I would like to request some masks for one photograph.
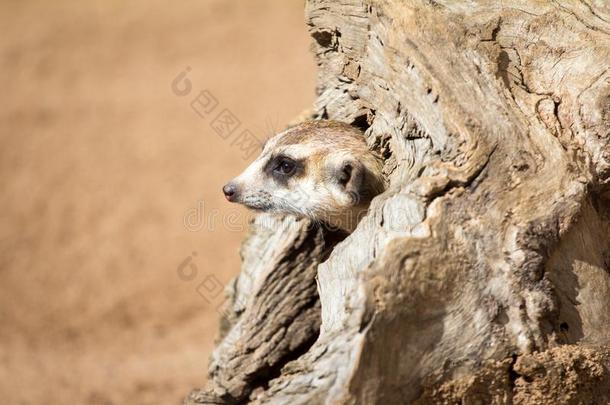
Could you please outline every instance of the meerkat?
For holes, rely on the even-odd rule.
[[[382,159],[368,148],[363,133],[348,124],[325,120],[303,122],[267,140],[260,155],[238,176],[223,187],[224,196],[231,202],[240,203],[253,210],[294,215],[309,218],[314,221],[348,233],[352,232],[361,218],[367,211],[372,198],[384,191],[384,183],[381,175]]]

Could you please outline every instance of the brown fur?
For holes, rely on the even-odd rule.
[[[345,147],[350,145],[354,146],[359,143],[363,143],[363,137],[361,132],[355,128],[347,124],[335,121],[307,121],[287,130],[277,144],[277,146],[284,146],[298,144],[305,144],[314,140],[331,146],[341,145]]]

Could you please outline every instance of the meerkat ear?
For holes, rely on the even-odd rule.
[[[345,192],[350,194],[353,198],[357,199],[364,180],[364,166],[359,162],[352,159],[347,159],[341,161],[336,171],[336,176],[338,184],[343,188]]]

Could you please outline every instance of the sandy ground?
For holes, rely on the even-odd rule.
[[[192,387],[204,385],[207,361],[217,331],[217,290],[239,271],[239,245],[247,229],[247,211],[230,206],[220,194],[221,185],[249,163],[233,137],[246,128],[261,139],[309,106],[314,97],[315,67],[309,48],[301,1],[187,0],[172,3],[156,1],[13,1],[0,2],[0,54],[2,101],[0,128],[0,393],[5,404],[177,404]],[[216,114],[226,107],[242,124],[225,140],[209,126]],[[199,117],[190,104],[204,88],[219,102],[212,114]],[[176,95],[187,84],[183,81],[173,91],[172,80],[189,66],[190,94]]]

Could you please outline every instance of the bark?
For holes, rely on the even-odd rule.
[[[244,248],[244,267],[234,287],[227,332],[213,355],[208,388],[192,392],[186,403],[367,403],[549,403],[607,403],[610,399],[610,92],[610,5],[603,1],[497,1],[308,0],[305,10],[320,68],[316,117],[346,121],[364,129],[369,145],[384,156],[389,189],[373,201],[370,211],[352,234],[339,243],[305,222],[279,218],[274,231],[256,225]]]

